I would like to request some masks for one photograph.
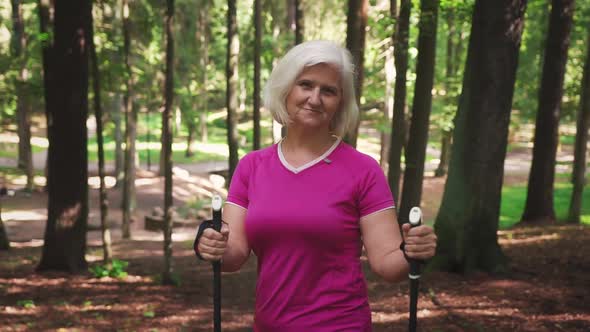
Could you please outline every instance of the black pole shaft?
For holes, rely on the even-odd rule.
[[[409,262],[410,266],[410,270],[408,275],[410,282],[410,297],[409,320],[409,332],[415,332],[417,329],[417,305],[418,299],[419,281],[421,273],[421,266],[419,261],[414,259],[410,259]],[[418,209],[420,218],[416,221],[410,223],[412,228],[419,226],[421,223],[421,211]],[[409,220],[412,220],[411,216]]]
[[[220,261],[212,262],[213,268],[213,273],[214,307],[214,332],[221,332],[221,266]],[[217,210],[213,210],[213,226],[215,230],[219,232],[221,229],[221,209]]]

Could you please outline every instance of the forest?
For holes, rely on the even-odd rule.
[[[212,265],[196,260],[192,247],[198,224],[211,217],[211,196],[225,197],[238,161],[248,153],[277,143],[285,133],[261,102],[262,91],[274,65],[293,46],[308,40],[331,40],[350,50],[354,61],[360,118],[356,132],[343,138],[346,142],[379,162],[395,200],[400,224],[406,221],[413,206],[421,206],[426,224],[433,226],[438,238],[436,255],[424,265],[418,304],[418,331],[589,331],[590,261],[586,248],[590,238],[589,139],[590,115],[590,0],[165,0],[0,0],[0,331],[212,331]],[[222,274],[222,326],[226,331],[252,331],[257,270],[253,254],[241,271]],[[406,330],[408,322],[409,282],[387,283],[373,273],[362,255],[374,331]]]

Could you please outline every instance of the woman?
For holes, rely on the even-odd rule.
[[[360,256],[364,245],[371,269],[386,280],[397,281],[407,278],[408,264],[400,247],[402,240],[394,210],[395,205],[385,177],[376,161],[342,142],[341,137],[353,127],[358,115],[354,91],[354,70],[349,52],[336,44],[326,41],[312,41],[298,45],[288,52],[271,73],[264,95],[265,107],[271,111],[275,120],[287,127],[287,134],[278,144],[246,155],[240,162],[232,179],[223,215],[224,224],[220,233],[206,228],[195,249],[203,259],[211,261],[222,260],[223,271],[238,271],[253,250],[258,259],[254,331],[264,332],[339,331],[371,331],[371,319],[366,286],[361,267]],[[402,229],[407,258],[427,259],[435,255],[436,237],[431,227],[421,226],[412,229],[406,224]]]

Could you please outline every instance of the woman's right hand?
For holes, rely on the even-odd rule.
[[[208,228],[204,230],[201,237],[198,242],[197,249],[199,253],[204,260],[211,261],[220,261],[222,258],[227,248],[227,243],[229,235],[229,227],[227,223],[222,222],[222,226],[220,232],[218,232],[211,228]]]

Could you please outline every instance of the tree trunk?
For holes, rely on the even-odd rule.
[[[115,170],[116,188],[122,188],[124,181],[124,153],[123,146],[124,136],[122,128],[122,114],[126,114],[123,105],[120,94],[116,93],[113,100],[112,117],[114,125],[115,145]]]
[[[294,0],[295,18],[295,43],[296,45],[302,43],[304,40],[304,33],[305,29],[304,20],[304,16],[302,8],[302,1],[300,0]]]
[[[227,182],[228,186],[238,162],[238,133],[237,128],[238,120],[237,116],[238,100],[237,88],[238,82],[238,66],[239,44],[237,31],[236,4],[236,0],[228,0],[227,27],[227,38],[226,76],[226,97],[227,119],[227,139],[229,151],[229,173]]]
[[[30,192],[33,188],[33,167],[31,143],[30,114],[30,104],[27,100],[27,84],[28,78],[26,49],[27,47],[27,39],[25,33],[22,10],[22,5],[21,0],[11,0],[13,21],[12,50],[13,56],[19,65],[19,73],[16,82],[17,108],[16,112],[17,116],[17,131],[19,139],[18,150],[18,168],[24,171],[27,179],[25,190]]]
[[[524,211],[521,222],[535,223],[543,221],[555,221],[555,214],[553,204],[553,197],[556,155],[558,138],[558,130],[565,70],[574,6],[574,0],[553,0],[550,18],[549,29],[546,41],[543,69],[536,122],[532,164],[529,177],[527,197]]]
[[[479,269],[496,273],[506,268],[506,260],[497,241],[497,234],[500,210],[501,192],[510,116],[521,36],[523,28],[526,0],[507,0],[495,1],[477,0],[475,4],[462,92],[456,118],[449,172],[441,204],[435,224],[438,243],[436,256],[431,262],[434,268],[460,273]]]
[[[261,64],[260,60],[261,52],[262,28],[261,21],[261,0],[254,0],[254,23],[255,33],[254,56],[254,81],[253,104],[253,150],[258,150],[261,146],[260,142],[261,138],[260,131],[260,99],[261,94],[260,71]]]
[[[48,107],[50,129],[48,157],[49,161],[48,188],[48,217],[41,260],[37,268],[39,271],[50,270],[59,270],[73,272],[85,271],[87,267],[85,257],[88,208],[87,161],[87,134],[86,121],[88,110],[88,55],[85,48],[85,40],[88,40],[88,23],[91,13],[91,3],[87,0],[82,0],[74,2],[55,0],[54,44],[50,71],[60,74],[50,78],[49,85],[60,88],[48,90],[52,93]]]
[[[408,146],[405,151],[405,169],[400,208],[400,222],[405,222],[411,207],[420,206],[424,171],[424,167],[430,115],[432,103],[432,92],[435,64],[437,21],[439,0],[421,0],[420,27],[418,42],[418,52],[415,89],[412,110],[412,117],[409,132]]]
[[[46,133],[48,140],[51,135],[50,117],[49,110],[50,100],[52,95],[50,82],[52,81],[51,75],[50,64],[52,61],[51,55],[53,51],[53,40],[49,38],[42,40],[42,57],[43,79],[44,96],[46,125]],[[49,0],[38,0],[37,2],[39,21],[39,26],[41,34],[50,36],[53,32],[53,26],[54,16],[53,3]],[[49,158],[46,158],[44,170],[44,174],[47,180],[49,172]],[[46,185],[44,190],[48,190],[47,185]]]
[[[124,96],[125,132],[125,142],[124,181],[122,199],[122,210],[123,214],[122,227],[122,237],[128,240],[131,236],[130,225],[134,220],[133,216],[136,203],[135,192],[135,157],[136,153],[135,149],[135,145],[137,130],[136,126],[137,122],[137,111],[133,101],[133,76],[130,61],[130,26],[128,4],[128,0],[123,0],[123,12],[127,14],[123,18],[124,50],[124,60],[127,78],[126,81],[126,90]]]
[[[201,142],[206,143],[208,139],[207,119],[208,111],[208,94],[207,89],[208,81],[207,68],[209,61],[209,37],[210,33],[209,28],[209,0],[206,0],[200,14],[200,24],[199,29],[201,32],[201,49],[202,55],[201,59],[202,63],[202,77],[201,100],[200,104],[202,105],[200,112],[200,128]]]
[[[368,13],[368,0],[348,0],[347,26],[346,47],[351,52],[356,72],[356,76],[355,95],[357,103],[360,108],[360,102],[364,78],[364,66],[365,30],[367,25]],[[359,118],[352,133],[347,134],[344,140],[355,148],[357,143],[358,131],[362,116],[360,113]]]
[[[105,182],[105,166],[103,140],[103,113],[101,103],[100,76],[96,51],[94,40],[93,15],[91,14],[88,24],[88,28],[89,41],[88,45],[91,59],[94,97],[94,107],[96,122],[96,128],[98,152],[98,171],[100,183],[99,195],[100,215],[100,222],[103,250],[103,262],[106,264],[110,263],[112,256],[111,237],[107,222],[108,203]]]
[[[587,40],[587,52],[584,69],[583,79],[581,89],[581,95],[580,104],[577,117],[577,125],[574,154],[572,177],[573,188],[570,203],[568,217],[568,222],[573,223],[580,223],[580,219],[584,187],[586,181],[585,177],[586,167],[586,152],[589,135],[588,131],[590,127],[590,31],[589,29]]]
[[[384,105],[382,110],[383,118],[383,122],[389,124],[393,116],[393,91],[392,87],[395,73],[394,68],[394,61],[393,54],[394,50],[393,45],[386,51],[385,64],[385,82]],[[384,129],[380,131],[380,158],[379,160],[381,168],[385,171],[387,171],[387,165],[390,141],[391,141],[391,133]]]
[[[446,51],[446,89],[448,96],[452,95],[448,92],[452,91],[452,87],[451,82],[453,81],[455,74],[455,63],[458,59],[458,57],[455,53],[456,49],[454,41],[454,38],[457,33],[457,30],[455,22],[453,8],[449,8],[445,16],[448,28]],[[441,177],[446,175],[448,170],[448,165],[450,154],[452,135],[452,129],[444,126],[441,130],[441,147],[438,166],[434,173],[435,177]],[[449,97],[447,100],[451,101]]]
[[[5,229],[5,226],[1,217],[1,201],[0,204],[0,250],[9,250],[10,248],[10,243],[8,239],[7,233]]]
[[[167,0],[166,31],[166,63],[165,100],[164,117],[165,121],[162,133],[165,139],[165,157],[164,178],[165,182],[164,187],[164,210],[165,214],[164,237],[164,254],[165,264],[162,279],[163,284],[174,284],[175,282],[172,273],[172,218],[173,200],[172,189],[173,185],[172,180],[172,130],[171,125],[174,94],[174,79],[173,75],[174,71],[174,37],[173,33],[174,5],[174,0]]]
[[[405,130],[406,126],[405,118],[406,96],[406,76],[408,65],[408,49],[409,29],[411,6],[411,0],[401,0],[399,13],[396,25],[394,40],[394,53],[396,73],[394,93],[394,100],[390,148],[388,160],[388,179],[390,188],[394,198],[399,204],[399,186],[401,175],[401,157],[406,135]]]
[[[194,150],[192,142],[193,142],[196,129],[196,124],[194,120],[195,119],[187,119],[188,122],[187,127],[188,132],[187,143],[187,147],[185,153],[185,157],[190,157],[194,156]]]

